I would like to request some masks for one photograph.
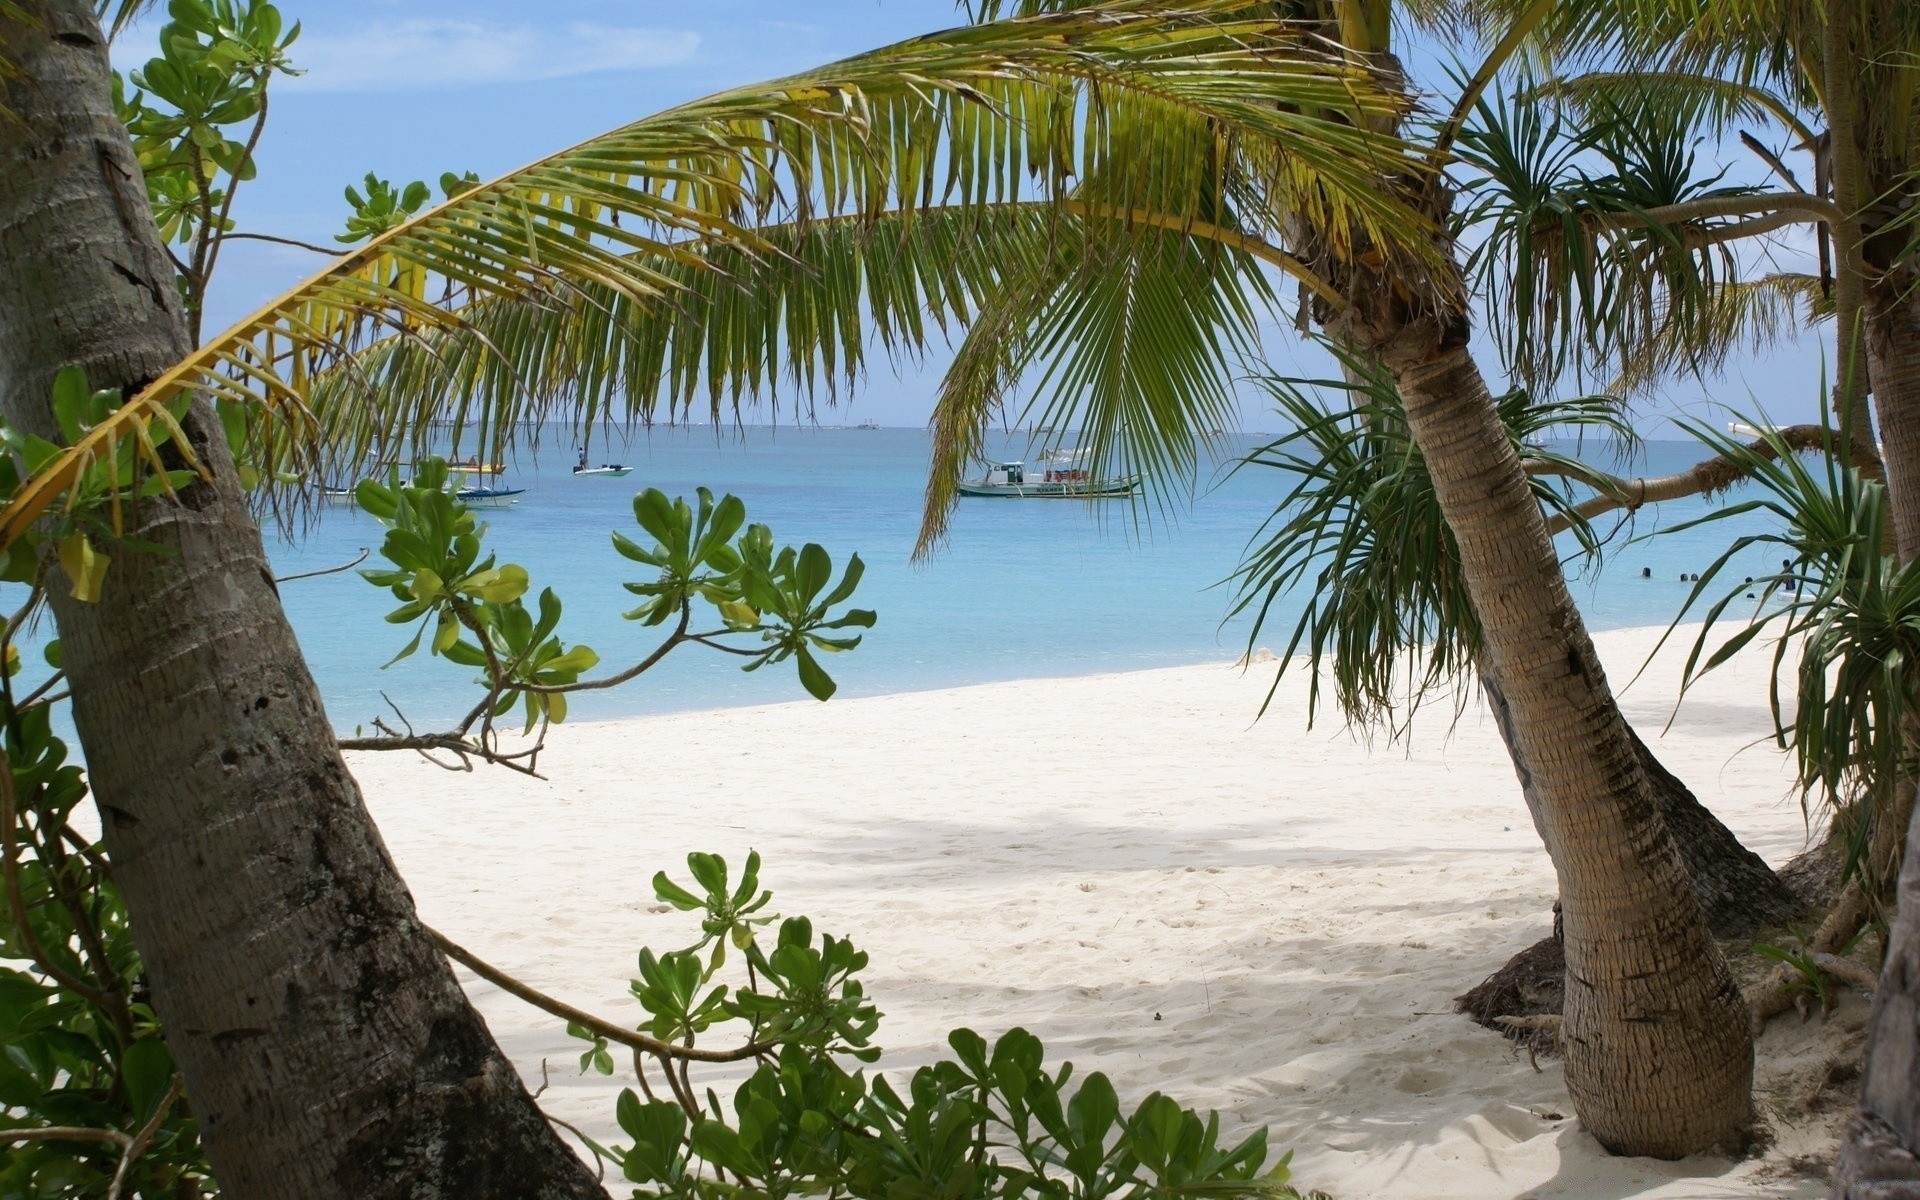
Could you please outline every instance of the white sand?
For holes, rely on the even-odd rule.
[[[1784,1169],[1789,1154],[1821,1153],[1832,1124],[1797,1114],[1802,1077],[1861,1027],[1865,1005],[1852,997],[1828,1024],[1778,1021],[1762,1043],[1760,1094],[1782,1137],[1769,1159],[1751,1162],[1611,1160],[1576,1126],[1557,1063],[1540,1064],[1450,1011],[1450,1000],[1546,932],[1554,881],[1497,738],[1476,707],[1446,741],[1447,710],[1429,711],[1413,751],[1360,745],[1332,721],[1304,729],[1304,679],[1289,679],[1264,720],[1253,719],[1273,667],[1197,667],[568,726],[551,737],[544,783],[497,771],[450,775],[406,755],[356,755],[355,770],[426,919],[486,959],[545,990],[624,1023],[639,1019],[626,987],[637,947],[675,948],[694,940],[685,915],[656,913],[649,880],[657,868],[685,880],[685,853],[712,849],[736,864],[757,847],[780,913],[805,914],[872,953],[867,988],[885,1013],[882,1068],[914,1067],[942,1051],[944,1030],[962,1023],[989,1035],[1022,1024],[1046,1040],[1050,1056],[1108,1072],[1126,1097],[1161,1089],[1192,1105],[1222,1109],[1229,1126],[1268,1125],[1275,1148],[1294,1147],[1296,1182],[1353,1198],[1824,1196],[1824,1186]],[[1668,733],[1680,656],[1671,652],[1623,695],[1624,708],[1661,757],[1750,846],[1778,866],[1806,842],[1781,756],[1766,739],[1765,654],[1754,652],[1695,688]],[[617,1139],[612,1100],[627,1080],[575,1074],[579,1047],[555,1020],[461,973],[515,1063],[537,1083],[543,1057],[553,1073],[543,1104],[596,1136]],[[1597,639],[1617,687],[1641,665],[1654,634],[1627,630]]]

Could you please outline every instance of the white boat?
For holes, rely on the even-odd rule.
[[[507,508],[517,503],[517,498],[528,490],[523,487],[476,487],[460,487],[454,491],[455,497],[470,508],[495,509]]]
[[[325,502],[339,504],[354,504],[356,499],[355,490],[351,487],[340,487],[326,486],[321,489],[321,497]]]
[[[870,419],[859,423],[853,427],[858,430],[877,431],[882,427],[875,421]]]
[[[1084,456],[1083,451],[1061,451],[1050,455],[1037,470],[1029,470],[1024,461],[990,461],[979,480],[963,481],[957,486],[961,495],[979,497],[1089,499],[1126,497],[1134,494],[1141,486],[1141,476],[1137,474],[1115,478],[1094,478],[1080,463]]]
[[[579,458],[572,470],[572,474],[581,477],[603,477],[620,478],[630,474],[633,468],[624,464],[604,463],[596,466],[590,464],[586,449],[582,447],[579,453]]]

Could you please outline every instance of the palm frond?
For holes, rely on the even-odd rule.
[[[1448,692],[1464,704],[1463,680],[1481,648],[1480,625],[1462,576],[1458,549],[1438,504],[1421,452],[1406,429],[1404,411],[1393,381],[1378,365],[1328,344],[1345,369],[1346,380],[1259,379],[1294,431],[1249,456],[1242,465],[1279,470],[1295,482],[1247,549],[1235,574],[1234,614],[1252,613],[1248,644],[1251,649],[1282,597],[1306,599],[1282,653],[1268,702],[1297,654],[1305,653],[1309,678],[1308,721],[1313,722],[1323,701],[1322,678],[1331,678],[1334,704],[1350,725],[1401,736],[1416,709],[1433,697]],[[1546,402],[1516,388],[1499,399],[1500,415],[1524,462],[1564,467],[1569,460],[1529,443],[1548,429],[1592,430],[1616,436],[1631,436],[1617,404],[1601,396]],[[1550,515],[1565,521],[1584,554],[1598,554],[1599,536],[1548,473],[1529,475],[1534,495]]]
[[[1645,393],[1677,373],[1712,374],[1722,371],[1729,360],[1741,352],[1757,354],[1792,339],[1797,333],[1832,315],[1832,299],[1816,276],[1782,272],[1747,281],[1724,281],[1707,291],[1700,303],[1678,314],[1668,311],[1635,342],[1622,342],[1615,347],[1615,377],[1608,390],[1623,394]]]
[[[152,382],[142,399],[163,400],[188,388],[276,414],[283,446],[312,446],[320,423],[304,403],[311,380],[336,367],[350,376],[355,353],[394,338],[434,344],[463,329],[464,312],[480,300],[520,297],[524,339],[552,337],[530,315],[622,300],[636,316],[599,343],[568,346],[600,357],[573,365],[582,376],[602,368],[638,320],[658,318],[689,297],[686,268],[706,270],[729,253],[768,258],[780,250],[757,229],[945,207],[976,208],[1039,197],[1065,203],[1071,181],[1102,180],[1101,202],[1123,208],[1151,202],[1161,223],[1206,218],[1222,187],[1180,188],[1209,172],[1261,193],[1257,222],[1307,221],[1334,246],[1404,247],[1413,259],[1432,256],[1425,222],[1378,182],[1409,166],[1403,144],[1367,127],[1391,123],[1405,101],[1374,86],[1366,69],[1326,51],[1286,21],[1241,16],[1243,3],[1118,0],[1080,11],[949,30],[763,85],[732,90],[643,119],[469,191],[378,237],[246,318]],[[500,438],[522,415],[526,380],[513,370],[449,360],[441,412],[478,414],[483,437]],[[653,395],[626,393],[632,414],[651,412]],[[480,345],[477,329],[465,329],[464,345]]]
[[[932,415],[933,451],[916,555],[927,553],[944,535],[959,483],[1016,384],[1026,381],[1030,400],[1011,417],[1036,429],[1041,450],[1059,449],[1069,436],[1079,441],[1095,477],[1140,474],[1164,497],[1168,488],[1192,487],[1202,447],[1214,432],[1235,425],[1234,381],[1258,347],[1258,319],[1277,299],[1248,255],[1169,230],[1137,231],[1121,238],[1113,221],[1084,220],[1074,237],[1055,240],[1053,248],[991,294],[942,381]]]
[[[1800,456],[1775,434],[1766,434],[1759,450],[1711,427],[1683,421],[1683,427],[1719,455],[1738,464],[1757,494],[1662,533],[1672,533],[1756,511],[1771,516],[1766,532],[1739,537],[1700,576],[1674,624],[1705,603],[1701,627],[1689,650],[1683,680],[1687,686],[1766,633],[1775,637],[1769,697],[1778,744],[1792,752],[1800,784],[1812,798],[1838,805],[1880,797],[1901,773],[1906,731],[1920,687],[1920,563],[1902,564],[1886,550],[1891,519],[1884,484],[1844,464],[1845,434],[1837,431],[1815,456]],[[1754,604],[1744,602],[1756,585],[1732,581],[1730,573],[1742,554],[1767,547],[1786,557],[1781,576],[1765,581]],[[1736,630],[1715,646],[1719,628],[1730,622]],[[1791,679],[1792,695],[1782,694],[1782,678]]]

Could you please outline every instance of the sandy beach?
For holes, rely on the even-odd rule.
[[[626,986],[638,947],[676,948],[695,939],[685,915],[659,912],[648,881],[658,868],[684,880],[686,852],[709,849],[737,862],[757,848],[779,913],[806,915],[872,953],[866,986],[884,1013],[881,1070],[911,1068],[941,1053],[945,1029],[964,1024],[990,1036],[1018,1024],[1044,1038],[1051,1058],[1106,1071],[1131,1101],[1154,1089],[1221,1112],[1228,1127],[1268,1126],[1275,1149],[1294,1149],[1295,1182],[1344,1198],[1825,1196],[1825,1184],[1794,1171],[1792,1159],[1829,1147],[1836,1109],[1806,1113],[1806,1084],[1861,1029],[1866,1004],[1850,996],[1827,1022],[1776,1021],[1761,1043],[1758,1094],[1778,1138],[1766,1157],[1747,1162],[1611,1160],[1576,1127],[1559,1070],[1451,1013],[1451,1000],[1547,931],[1554,879],[1491,723],[1471,706],[1448,738],[1449,706],[1426,712],[1411,748],[1363,744],[1331,718],[1305,729],[1305,677],[1288,678],[1264,720],[1254,721],[1273,666],[1191,667],[816,703],[810,701],[565,727],[553,733],[540,782],[497,770],[455,775],[403,754],[353,756],[370,804],[427,921],[487,960],[552,994],[627,1024],[638,1019]],[[1596,638],[1627,713],[1658,754],[1749,846],[1778,866],[1804,846],[1807,832],[1781,756],[1767,737],[1766,652],[1757,648],[1699,684],[1674,715],[1681,650],[1671,647],[1628,688],[1659,632],[1629,629]],[[509,1055],[537,1085],[546,1059],[552,1082],[541,1103],[594,1136],[618,1141],[612,1102],[628,1078],[577,1075],[579,1047],[560,1022],[461,972]],[[768,691],[798,694],[783,676]]]

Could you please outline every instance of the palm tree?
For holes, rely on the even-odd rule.
[[[1897,559],[1904,567],[1920,555],[1920,315],[1912,186],[1920,163],[1920,80],[1913,63],[1920,46],[1920,10],[1893,0],[1823,3],[1812,0],[1606,0],[1564,8],[1546,40],[1601,70],[1575,85],[1588,94],[1616,92],[1621,81],[1654,101],[1641,109],[1684,109],[1721,131],[1745,121],[1771,122],[1814,158],[1810,191],[1778,157],[1742,129],[1741,138],[1768,161],[1787,191],[1745,199],[1721,213],[1683,207],[1670,215],[1687,222],[1654,235],[1670,244],[1742,238],[1791,221],[1818,223],[1821,277],[1722,286],[1731,304],[1711,305],[1740,319],[1724,329],[1669,327],[1659,333],[1668,348],[1728,334],[1740,325],[1763,330],[1781,319],[1781,299],[1813,316],[1832,312],[1841,382],[1834,410],[1852,423],[1854,458],[1870,457],[1867,393],[1879,422]],[[1867,865],[1895,905],[1871,1027],[1859,1109],[1848,1130],[1836,1172],[1836,1196],[1861,1197],[1910,1189],[1920,1148],[1920,1113],[1912,1102],[1912,1082],[1920,1070],[1912,1032],[1920,953],[1920,832],[1913,820],[1916,779],[1900,769],[1873,803]],[[1857,880],[1822,928],[1828,942],[1849,936],[1867,909]],[[1701,218],[1738,216],[1715,231]],[[1480,9],[1511,12],[1515,6],[1500,0]],[[1651,362],[1669,365],[1656,340]],[[1683,270],[1675,275],[1683,293],[1692,289]],[[1908,727],[1906,760],[1917,740]]]
[[[1032,372],[1043,379],[1044,425],[1083,428],[1104,456],[1166,476],[1188,470],[1208,414],[1223,410],[1233,348],[1249,344],[1253,314],[1271,287],[1249,281],[1256,262],[1304,288],[1314,317],[1391,374],[1454,540],[1483,638],[1483,680],[1495,694],[1535,817],[1560,876],[1572,990],[1566,1010],[1569,1085],[1587,1128],[1619,1152],[1675,1155],[1741,1144],[1750,1120],[1751,1049],[1744,1006],[1699,915],[1636,743],[1618,712],[1563,581],[1541,512],[1491,395],[1466,349],[1468,282],[1446,223],[1445,191],[1436,167],[1461,118],[1424,155],[1392,137],[1411,105],[1390,53],[1389,4],[1288,3],[1277,22],[1243,27],[1264,56],[1344,39],[1337,61],[1369,83],[1364,99],[1231,96],[1171,105],[1102,107],[1098,156],[1077,164],[1071,189],[1042,190],[1031,204],[961,205],[876,223],[803,221],[763,235],[769,247],[746,260],[695,242],[636,258],[664,276],[725,266],[727,285],[701,286],[697,302],[670,311],[610,287],[571,307],[519,297],[479,303],[469,329],[425,330],[375,346],[371,369],[333,376],[330,427],[353,440],[352,398],[378,383],[411,414],[432,413],[442,364],[458,364],[460,386],[500,394],[495,374],[533,381],[532,395],[558,397],[578,383],[583,412],[602,413],[620,397],[644,410],[662,392],[685,404],[784,379],[803,395],[838,367],[856,370],[859,323],[871,309],[886,338],[915,345],[921,305],[969,330],[935,409],[936,457],[925,540],[937,539],[953,483],[1010,382]],[[1302,128],[1339,142],[1347,158],[1309,163],[1295,151]],[[1171,61],[1161,61],[1163,87],[1184,82]],[[1521,22],[1500,44],[1509,53],[1529,26]],[[982,255],[976,240],[1005,238]],[[1491,71],[1468,88],[1467,108]],[[620,345],[613,366],[599,347]]]
[[[0,109],[0,413],[23,430],[55,436],[47,399],[55,372],[77,362],[95,387],[123,388],[129,401],[24,487],[0,523],[14,540],[116,441],[178,425],[162,463],[194,473],[176,497],[127,504],[126,537],[154,552],[119,550],[96,603],[50,594],[107,847],[169,1040],[223,1189],[236,1196],[596,1195],[600,1189],[548,1128],[425,934],[342,761],[281,609],[212,401],[254,409],[252,454],[354,457],[360,433],[404,427],[305,406],[313,381],[385,335],[404,345],[475,337],[458,304],[490,304],[523,317],[521,351],[555,333],[610,378],[642,366],[643,340],[608,320],[609,299],[660,320],[727,256],[763,263],[780,251],[755,226],[850,228],[883,211],[903,218],[935,202],[972,210],[1018,199],[1023,187],[1058,196],[1068,175],[1106,169],[1109,126],[1211,128],[1222,142],[1253,147],[1279,194],[1337,243],[1381,244],[1406,215],[1366,165],[1397,150],[1352,122],[1299,114],[1390,111],[1358,66],[1322,51],[1293,27],[1203,3],[1170,8],[1136,0],[1090,12],[957,29],[764,86],[729,92],[635,123],[464,194],[367,244],[201,348],[192,347],[126,136],[111,108],[105,39],[87,0],[37,0],[0,13]],[[445,358],[445,370],[497,438],[524,387],[510,345],[486,360]],[[1122,147],[1148,179],[1194,168],[1189,155]]]
[[[373,346],[370,358],[327,379],[330,414],[354,411],[340,401],[378,386],[383,400],[421,418],[436,410],[453,364],[456,395],[505,393],[494,376],[528,380],[535,407],[578,396],[583,413],[602,414],[621,397],[711,403],[782,378],[802,395],[858,364],[859,320],[871,316],[891,344],[910,349],[922,335],[920,308],[969,328],[938,401],[926,540],[937,538],[953,482],[1011,380],[1037,371],[1050,398],[1040,422],[1087,429],[1101,453],[1164,475],[1184,469],[1221,404],[1229,350],[1249,345],[1254,310],[1272,291],[1247,277],[1258,262],[1306,289],[1317,318],[1391,371],[1454,537],[1484,635],[1484,683],[1494,690],[1536,820],[1561,875],[1569,967],[1582,982],[1568,1003],[1569,1078],[1579,1112],[1600,1140],[1626,1153],[1677,1154],[1740,1144],[1750,1117],[1751,1051],[1743,1007],[1693,902],[1638,745],[1620,718],[1566,590],[1535,498],[1465,342],[1467,285],[1449,235],[1432,160],[1389,138],[1408,107],[1386,43],[1386,6],[1288,6],[1265,49],[1336,35],[1352,38],[1341,61],[1378,82],[1366,103],[1288,98],[1239,123],[1269,122],[1272,142],[1253,142],[1202,108],[1107,109],[1099,129],[1105,157],[1079,164],[1070,190],[1026,205],[952,205],[879,223],[804,221],[761,233],[769,248],[745,257],[690,241],[673,253],[635,254],[658,274],[701,277],[696,302],[667,310],[609,288],[571,306],[512,297],[475,303],[465,328],[431,328]],[[1308,178],[1294,149],[1296,122],[1353,139],[1337,174]],[[575,355],[609,343],[621,351],[582,373]]]

